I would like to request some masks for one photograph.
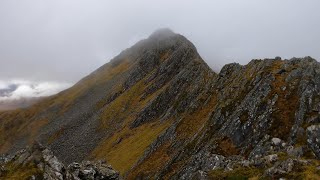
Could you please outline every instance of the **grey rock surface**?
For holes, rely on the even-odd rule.
[[[7,174],[11,171],[10,168],[25,169],[26,175],[31,168],[37,168],[36,174],[32,175],[27,175],[30,177],[22,177],[20,178],[55,180],[116,180],[120,178],[119,173],[115,171],[112,167],[104,162],[100,161],[96,162],[84,161],[81,163],[72,163],[66,167],[65,165],[58,160],[56,156],[54,156],[52,151],[37,143],[32,146],[24,149],[12,155],[3,156],[0,165],[1,168],[0,173],[0,178],[7,178]]]
[[[307,134],[308,140],[307,138],[308,145],[319,159],[320,157],[320,125],[312,125],[307,128]]]

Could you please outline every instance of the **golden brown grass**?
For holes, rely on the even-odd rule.
[[[83,79],[74,86],[72,87],[67,91],[56,98],[54,100],[54,104],[63,104],[63,108],[60,113],[62,114],[64,112],[70,107],[76,98],[80,96],[91,88],[99,84],[105,83],[113,78],[117,75],[121,74],[125,72],[129,69],[131,64],[130,60],[126,59],[123,59],[121,63],[114,67],[113,67],[109,64],[108,64],[104,66],[98,71],[91,74],[85,78]]]
[[[223,138],[223,139],[218,142],[218,145],[217,150],[218,154],[224,155],[225,156],[238,155],[239,153],[239,151],[230,138],[226,137]]]
[[[30,136],[29,134],[29,142],[27,143],[31,144],[33,143],[40,129],[48,123],[50,121],[47,119],[41,119],[34,121],[29,124],[26,128],[26,131],[29,132]]]
[[[170,53],[169,52],[165,52],[161,54],[160,55],[160,62],[162,62],[166,61],[169,56],[170,56]]]
[[[21,180],[29,180],[33,175],[37,176],[41,176],[42,172],[34,164],[20,165],[16,165],[11,163],[7,165],[6,164],[5,169],[8,171],[4,172],[6,173],[0,174],[0,179]]]
[[[128,118],[132,119],[137,112],[139,112],[137,110],[141,108],[140,106],[139,97],[143,91],[145,87],[143,83],[143,81],[138,82],[138,83],[122,94],[108,105],[104,110],[100,118],[101,124],[101,128],[103,129],[112,127],[116,122],[123,121]]]
[[[170,155],[169,148],[170,144],[169,142],[164,144],[160,147],[153,153],[140,164],[130,172],[130,174],[125,178],[130,179],[134,179],[139,176],[143,176],[154,175],[155,172],[159,172],[163,167],[170,159]]]
[[[196,134],[209,118],[211,111],[212,113],[213,108],[216,104],[216,95],[213,95],[209,101],[206,105],[207,106],[202,107],[193,113],[192,114],[188,114],[188,111],[184,116],[184,118],[178,126],[176,130],[177,136],[180,139],[184,139],[192,137]]]
[[[275,105],[278,109],[276,111],[272,113],[272,117],[274,120],[271,127],[272,131],[272,135],[279,138],[286,139],[290,133],[292,127],[295,120],[295,112],[298,107],[299,103],[299,98],[296,92],[296,90],[292,90],[292,92],[288,97],[287,92],[289,91],[282,91],[284,90],[280,89],[286,85],[285,79],[287,75],[281,74],[276,74],[277,71],[279,71],[280,67],[284,62],[282,61],[276,61],[273,66],[273,72],[275,76],[275,81],[273,81],[272,86],[272,90],[270,94],[271,96],[270,98],[274,96],[276,94],[278,95],[278,99]]]
[[[62,135],[65,129],[63,127],[60,129],[51,136],[49,137],[47,141],[49,145],[50,144],[52,143]]]
[[[250,167],[239,167],[241,168],[237,168],[232,171],[224,171],[223,169],[219,169],[213,170],[208,173],[210,179],[220,180],[225,179],[232,179],[243,180],[251,178],[253,179],[257,179],[257,178],[262,176],[263,174],[263,169],[261,169]]]
[[[165,129],[169,126],[171,122],[167,121],[163,123],[151,123],[145,124],[133,129],[126,127],[120,131],[115,133],[114,135],[104,141],[93,151],[92,156],[95,159],[105,159],[116,169],[122,174],[126,173],[133,165],[143,154],[146,149]],[[121,140],[119,143],[119,138]]]
[[[28,118],[29,114],[28,115],[28,111],[22,110],[16,110],[14,114],[10,113],[0,118],[4,118],[0,125],[0,132],[1,136],[0,137],[0,153],[4,153],[10,149],[14,140],[18,138],[27,137],[29,145],[33,143],[40,129],[44,126],[49,122],[47,118],[38,119],[34,120]]]
[[[138,160],[143,154],[149,145],[156,140],[156,139],[172,122],[172,120],[167,120],[163,122],[157,122],[156,120],[152,122],[144,124],[136,128],[130,129],[130,125],[136,117],[146,105],[156,98],[159,94],[165,90],[168,84],[165,85],[153,93],[142,99],[141,98],[149,84],[152,85],[152,82],[145,84],[145,80],[149,77],[147,76],[129,89],[120,95],[114,100],[112,102],[105,106],[100,118],[101,124],[100,130],[102,131],[106,129],[111,130],[117,130],[112,135],[104,140],[91,154],[91,158],[98,159],[106,159],[112,166],[123,174],[127,172]]]

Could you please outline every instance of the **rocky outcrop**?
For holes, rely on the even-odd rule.
[[[251,61],[248,65],[244,66],[235,63],[227,65],[223,68],[217,78],[212,78],[213,82],[207,92],[208,102],[211,100],[216,103],[211,104],[206,116],[201,117],[207,119],[203,125],[188,139],[182,139],[178,127],[168,140],[172,144],[168,147],[162,138],[155,141],[166,147],[165,156],[172,156],[162,167],[161,171],[147,174],[143,176],[160,178],[167,177],[177,179],[181,177],[190,178],[197,174],[205,175],[214,168],[215,158],[232,156],[237,155],[248,161],[253,161],[257,168],[265,161],[272,163],[279,163],[279,159],[283,161],[277,153],[283,153],[292,158],[307,158],[314,159],[319,149],[317,124],[319,119],[319,89],[320,85],[319,80],[320,67],[318,62],[309,57],[304,58],[294,58],[290,60],[281,60],[280,58]],[[162,148],[153,144],[148,150],[149,155],[144,157],[135,165],[136,169],[145,168],[144,162],[155,157],[161,158],[156,150],[163,152]],[[197,114],[180,115],[177,122],[182,125],[189,116],[195,117],[195,121],[201,120],[198,115],[207,107],[203,104],[195,107]],[[192,111],[189,106],[183,109],[188,112]],[[184,126],[185,130],[191,127]],[[196,99],[192,104],[197,104]],[[154,153],[150,154],[150,148]],[[201,106],[201,110],[196,109]],[[217,164],[227,164],[218,162]],[[290,172],[285,175],[289,176]]]
[[[309,146],[318,158],[320,158],[320,125],[312,125],[307,128],[307,141]]]
[[[50,150],[37,143],[32,146],[18,152],[12,155],[1,156],[0,161],[0,179],[36,179],[59,180],[78,180],[82,179],[89,180],[115,180],[119,179],[119,173],[112,169],[110,165],[105,164],[105,162],[100,161],[96,162],[84,161],[81,163],[73,163],[67,166],[67,167],[56,158]]]
[[[111,165],[106,164],[105,162],[99,161],[95,163],[89,161],[85,161],[81,163],[74,163],[70,164],[67,168],[66,179],[87,179],[106,180],[115,180],[119,179],[119,173],[112,169]]]
[[[255,177],[264,179],[285,178],[290,178],[294,179],[308,176],[313,178],[320,177],[318,169],[320,164],[319,160],[311,159],[306,159],[291,153],[291,149],[299,149],[286,144],[279,138],[273,138],[268,142],[264,142],[267,144],[264,148],[263,154],[255,154],[254,156],[248,157],[237,155],[226,156],[208,151],[202,150],[190,159],[189,163],[178,173],[171,177],[173,179],[225,179],[238,177],[243,178]]]

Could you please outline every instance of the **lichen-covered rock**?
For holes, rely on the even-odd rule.
[[[81,164],[77,163],[73,163],[68,166],[67,168],[67,172],[66,177],[70,179],[79,179],[98,180],[115,180],[119,179],[119,173],[112,169],[113,168],[109,165],[105,164],[105,162],[101,161],[96,162],[96,163],[88,161],[83,161]]]
[[[303,156],[304,154],[304,147],[301,146],[297,147],[290,146],[288,147],[287,148],[287,152],[289,156],[297,157],[299,158]]]
[[[9,179],[14,178],[25,179],[35,179],[58,180],[115,180],[119,179],[119,173],[112,169],[110,165],[104,164],[106,163],[101,161],[95,162],[85,161],[81,163],[74,163],[70,164],[67,168],[55,157],[51,151],[38,143],[36,143],[31,146],[16,153],[12,156],[7,156],[0,158],[3,159],[0,163],[0,179]],[[14,171],[20,172],[21,170],[23,176],[17,176]]]
[[[265,173],[267,176],[284,175],[290,173],[293,169],[294,165],[294,161],[292,159],[288,159],[284,161],[280,163],[279,163],[272,167],[266,170]]]
[[[265,157],[266,161],[270,163],[273,162],[277,161],[278,159],[278,155],[276,154],[271,154],[273,155],[269,155]]]
[[[312,125],[307,128],[307,136],[308,140],[307,138],[308,145],[312,150],[317,157],[320,158],[320,125]]]
[[[281,144],[281,139],[277,138],[272,138],[272,144],[276,146],[282,145]]]

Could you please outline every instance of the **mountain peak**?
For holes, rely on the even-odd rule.
[[[150,35],[150,38],[160,38],[171,37],[175,35],[178,35],[171,30],[172,29],[166,28],[159,28]]]
[[[282,177],[288,173],[282,164],[290,165],[290,170],[300,166],[300,158],[320,159],[320,151],[317,139],[320,139],[320,78],[319,63],[309,57],[284,60],[278,57],[273,59],[253,60],[247,65],[233,63],[224,66],[219,75],[215,74],[201,58],[193,44],[186,38],[167,29],[159,29],[145,39],[123,52],[112,61],[82,80],[73,87],[53,97],[47,99],[28,109],[0,113],[0,152],[14,152],[35,139],[48,146],[65,163],[87,159],[105,159],[127,179],[145,178],[164,179],[199,179],[198,175],[210,176],[214,179],[225,174],[224,170],[240,168],[236,172],[246,171],[259,172],[249,175],[277,177],[277,172],[283,172]]]

